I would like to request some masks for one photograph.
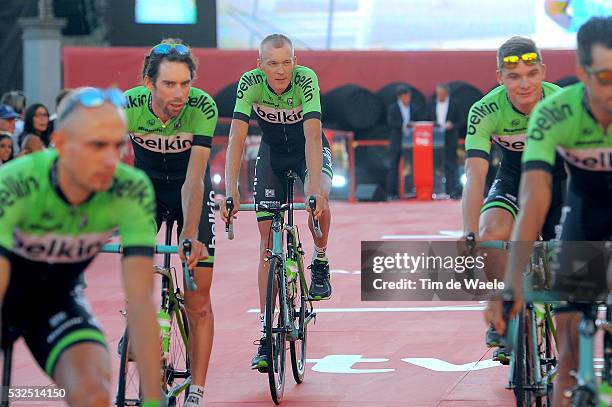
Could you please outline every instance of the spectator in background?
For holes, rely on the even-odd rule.
[[[9,161],[13,158],[13,146],[12,139],[10,133],[6,132],[0,132],[0,165],[1,165]]]
[[[457,155],[458,139],[458,129],[464,125],[464,116],[457,101],[450,96],[450,90],[448,84],[439,84],[436,88],[436,96],[428,108],[428,120],[434,122],[434,133],[441,133],[444,138],[444,169],[446,181],[445,186],[447,194],[453,199],[461,199],[462,192],[459,180],[458,171]]]
[[[0,104],[0,131],[8,133],[13,134],[15,130],[15,124],[16,120],[19,116],[18,115],[11,106],[4,104]]]
[[[19,155],[24,155],[44,150],[45,147],[40,137],[34,134],[27,134],[24,138],[22,143],[21,148]]]
[[[404,85],[399,85],[396,91],[397,100],[387,107],[387,112],[386,121],[390,131],[389,157],[390,165],[387,177],[387,196],[389,200],[399,199],[398,184],[398,166],[402,152],[402,148],[403,144],[412,144],[412,123],[415,121],[423,120],[423,113],[412,103],[412,92],[410,88]]]
[[[34,134],[40,138],[45,147],[49,147],[51,131],[49,123],[49,111],[42,103],[36,103],[26,108],[24,123],[24,129],[17,139],[20,149],[27,134]]]
[[[15,122],[15,128],[12,134],[13,148],[14,154],[18,154],[19,148],[17,141],[17,136],[23,132],[24,124],[23,118],[26,105],[26,98],[21,91],[13,90],[3,94],[0,100],[0,104],[5,104],[11,106],[18,115]]]

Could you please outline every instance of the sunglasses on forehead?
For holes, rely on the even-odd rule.
[[[58,116],[59,121],[65,118],[78,105],[88,108],[102,106],[106,101],[119,108],[124,108],[126,105],[126,99],[123,93],[117,88],[102,89],[94,88],[86,88],[86,89],[75,91],[76,95],[69,95],[69,98],[66,104]]]
[[[592,68],[586,67],[585,66],[585,71],[589,74],[594,76],[598,81],[601,85],[612,85],[612,69],[607,69],[593,70]]]
[[[186,55],[190,53],[190,51],[188,47],[182,44],[174,43],[175,44],[162,43],[157,45],[152,48],[150,54],[163,55],[167,55],[174,51],[180,55]]]
[[[513,69],[518,65],[519,61],[523,61],[526,65],[531,66],[535,64],[540,61],[539,55],[535,52],[528,52],[530,53],[525,53],[521,55],[511,55],[507,56],[502,59],[502,67],[509,69]]]

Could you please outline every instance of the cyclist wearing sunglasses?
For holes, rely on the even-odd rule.
[[[529,124],[527,146],[522,156],[523,173],[520,192],[522,208],[512,234],[512,241],[531,242],[535,240],[544,221],[544,216],[551,205],[555,151],[559,152],[569,171],[570,179],[560,238],[564,242],[580,241],[599,242],[612,240],[612,112],[612,17],[596,17],[591,19],[580,28],[577,35],[577,74],[581,82],[571,86],[540,103],[533,113]],[[558,381],[555,385],[555,405],[560,405],[565,390],[576,384],[569,372],[578,368],[578,315],[560,314],[557,318],[557,328],[560,364]],[[522,271],[532,250],[511,250],[506,280],[510,287],[522,287]],[[490,302],[487,314],[489,321],[494,323],[500,333],[505,332],[505,323],[501,315],[501,302]],[[568,258],[569,250],[561,250],[559,273],[563,275],[577,271],[566,269],[574,264],[585,264],[584,259]],[[513,315],[522,305],[522,289],[513,289],[514,302]],[[604,257],[603,262],[594,268],[589,268],[589,272],[604,273],[609,260]]]
[[[214,329],[213,315],[210,296],[215,248],[214,223],[214,196],[208,163],[214,130],[217,122],[218,114],[215,102],[206,92],[191,86],[196,74],[197,62],[189,47],[173,39],[166,39],[151,49],[144,61],[142,71],[144,85],[126,91],[128,128],[135,154],[135,166],[144,170],[151,179],[156,193],[157,205],[156,216],[158,231],[162,223],[164,213],[168,212],[178,225],[180,255],[183,260],[182,243],[187,237],[193,241],[193,250],[187,261],[194,274],[197,290],[184,292],[190,331],[189,351],[192,375],[192,381],[186,406],[192,407],[203,404],[204,387],[212,348]]]
[[[124,247],[122,264],[124,285],[128,303],[130,332],[134,335],[134,352],[138,362],[146,406],[160,406],[159,371],[160,359],[158,330],[152,297],[153,285],[153,247],[155,243],[154,213],[155,201],[152,185],[144,173],[120,163],[121,151],[125,143],[126,124],[122,109],[125,99],[120,91],[115,89],[104,91],[93,88],[82,88],[71,93],[62,105],[54,138],[56,148],[32,154],[0,167],[0,300],[2,304],[2,345],[22,336],[37,362],[59,387],[66,389],[66,400],[70,406],[109,406],[111,377],[110,357],[100,325],[84,296],[78,278],[117,228]]]
[[[329,279],[329,264],[326,254],[326,249],[331,219],[328,203],[332,177],[331,153],[328,142],[322,131],[320,99],[317,75],[310,69],[297,64],[291,40],[284,35],[271,34],[260,43],[258,67],[243,74],[238,85],[236,101],[230,132],[226,163],[226,190],[235,202],[240,202],[238,182],[242,153],[247,135],[250,115],[254,111],[263,134],[256,163],[254,186],[256,203],[273,202],[286,202],[286,171],[292,170],[304,181],[305,196],[316,196],[316,209],[312,215],[320,222],[322,237],[316,237],[311,217],[309,223],[314,242],[315,250],[311,267],[311,283],[308,294],[315,300],[328,299],[331,295],[331,285]],[[260,308],[260,319],[263,329],[265,322],[263,316],[266,298],[267,264],[264,260],[268,248],[272,216],[270,212],[258,211],[257,216],[260,239],[260,260],[258,273]],[[258,351],[250,366],[262,372],[267,371],[268,364],[265,352],[265,336],[260,341]],[[232,214],[228,214],[223,201],[221,212],[222,218],[226,221],[238,211],[237,205]]]
[[[497,54],[497,79],[500,86],[491,91],[471,107],[467,120],[466,155],[465,171],[467,178],[463,196],[462,207],[465,238],[473,241],[508,240],[519,209],[518,192],[521,169],[520,161],[524,146],[529,115],[537,102],[560,90],[558,86],[543,81],[546,70],[534,41],[523,37],[512,37],[499,48]],[[554,228],[559,220],[562,203],[562,193],[565,174],[562,164],[559,159],[554,168],[553,202],[542,231],[543,239],[554,238]],[[489,156],[493,140],[502,149],[502,162],[486,198],[483,202],[486,175],[489,167]],[[485,270],[489,280],[503,281],[506,260],[505,253],[490,253],[486,260]],[[499,336],[491,326],[486,333],[486,343],[490,348],[502,345]],[[494,359],[504,363],[508,363],[508,353],[503,347],[494,352]]]

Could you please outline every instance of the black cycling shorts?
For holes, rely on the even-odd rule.
[[[492,208],[499,208],[507,210],[516,219],[519,209],[519,201],[518,199],[521,173],[513,169],[509,169],[501,164],[481,209],[481,213]],[[542,236],[544,240],[550,240],[556,237],[556,232],[555,228],[559,225],[565,192],[565,177],[553,176],[553,183],[551,204],[544,224],[542,228]]]
[[[61,265],[55,265],[52,273],[44,269],[30,270],[24,266],[31,267],[32,262],[28,265],[12,261],[11,268],[13,270],[2,308],[2,332],[3,346],[23,336],[29,349],[41,368],[52,378],[55,367],[63,352],[77,344],[86,342],[95,343],[108,347],[100,325],[83,293],[83,287],[77,283],[80,272],[63,270]],[[39,281],[36,275],[44,274],[57,276],[45,282]]]
[[[610,250],[612,239],[612,212],[610,208],[610,202],[605,196],[590,197],[576,192],[570,187],[568,191],[567,205],[563,208],[562,222],[559,237],[561,241],[561,246],[555,250],[555,260],[553,264],[553,289],[562,293],[564,299],[579,301],[605,300],[607,293],[607,273],[610,267]]]
[[[254,182],[253,188],[255,204],[266,202],[285,203],[287,198],[287,188],[286,173],[290,170],[297,174],[303,183],[307,175],[307,167],[305,155],[296,155],[292,157],[282,156],[278,156],[272,153],[269,145],[262,141],[259,148],[258,155],[256,160]],[[322,173],[333,179],[333,173],[331,151],[329,144],[325,136],[322,136],[322,156],[323,158]],[[272,213],[265,211],[257,211],[256,215],[258,222],[272,219]]]
[[[177,242],[183,226],[183,216],[181,196],[181,190],[184,180],[172,180],[168,181],[155,179],[152,179],[157,201],[157,208],[156,219],[158,232],[163,222],[164,216],[167,212],[171,219],[175,220],[178,224],[177,237]],[[204,196],[198,232],[198,240],[207,246],[209,257],[204,260],[199,262],[197,267],[213,267],[214,263],[215,241],[215,213],[214,209],[215,203],[214,199],[215,193],[212,187],[209,168],[208,167],[204,179]]]

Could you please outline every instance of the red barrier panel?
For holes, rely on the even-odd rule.
[[[386,51],[312,51],[296,50],[298,63],[312,68],[317,74],[321,91],[325,92],[348,83],[355,83],[374,92],[390,82],[399,81],[411,83],[426,95],[434,92],[436,84],[453,80],[463,80],[475,86],[484,92],[488,92],[496,83],[495,71],[496,67],[495,51],[408,51],[404,52]],[[143,58],[150,48],[106,47],[63,47],[64,87],[91,86],[107,87],[112,84],[126,90],[139,84]],[[257,50],[239,51],[197,48],[193,51],[200,61],[194,86],[199,87],[214,96],[225,86],[238,80],[241,74],[256,67]],[[575,50],[543,50],[543,58],[547,65],[547,80],[553,81],[565,76],[573,75],[575,71]]]
[[[434,187],[433,164],[433,122],[423,121],[415,122],[413,130],[413,154],[414,176],[414,184],[416,191],[416,198],[419,200],[432,200],[432,196]]]

